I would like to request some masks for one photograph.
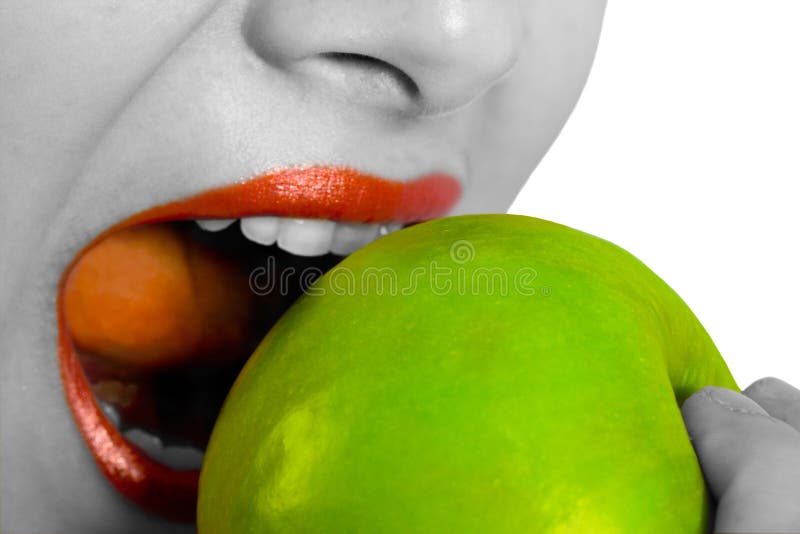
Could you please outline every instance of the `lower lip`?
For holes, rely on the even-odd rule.
[[[190,198],[155,207],[135,215],[113,226],[90,243],[84,251],[110,234],[135,225],[193,218],[235,218],[264,214],[292,217],[321,218],[352,222],[414,222],[444,216],[461,196],[458,181],[446,175],[429,175],[407,182],[397,182],[366,175],[349,168],[327,167],[310,167],[277,171],[237,184],[201,193]],[[61,279],[56,305],[58,321],[58,349],[61,377],[67,401],[80,432],[104,475],[119,492],[148,512],[173,521],[193,522],[195,518],[199,471],[178,471],[156,463],[127,441],[102,414],[78,360],[75,348],[69,336],[61,302],[66,275],[83,252],[66,268]]]

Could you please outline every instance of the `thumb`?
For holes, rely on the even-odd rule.
[[[772,417],[752,399],[727,389],[709,386],[689,397],[681,408],[685,424],[701,464],[706,481],[717,504],[715,532],[800,532],[800,438],[800,434],[787,424]]]
[[[730,484],[734,468],[750,462],[757,453],[759,446],[758,436],[768,427],[776,423],[769,418],[769,414],[754,401],[731,390],[723,388],[708,386],[686,399],[681,409],[686,427],[702,466],[705,477],[714,497],[718,499]]]

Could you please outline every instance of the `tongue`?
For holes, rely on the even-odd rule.
[[[161,369],[182,364],[189,360],[224,363],[240,358],[252,336],[250,320],[255,297],[249,289],[247,275],[236,263],[225,260],[222,256],[192,240],[178,227],[172,225],[137,226],[113,234],[87,251],[70,272],[64,288],[65,317],[73,340],[80,350],[96,355],[110,365],[146,370]]]
[[[68,274],[62,296],[67,327],[95,396],[111,404],[121,417],[120,429],[139,427],[159,435],[166,444],[191,444],[203,450],[222,403],[241,367],[267,331],[302,292],[302,285],[313,281],[307,274],[320,274],[342,259],[333,255],[311,258],[297,257],[275,247],[266,248],[246,240],[236,227],[214,234],[200,230],[190,221],[134,227],[111,235],[85,252]],[[251,291],[248,277],[255,268],[266,268],[275,287],[265,296],[263,283]]]

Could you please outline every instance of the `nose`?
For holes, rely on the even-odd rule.
[[[253,50],[267,63],[295,75],[313,75],[314,84],[323,84],[329,89],[334,86],[350,99],[427,114],[444,113],[464,106],[486,91],[515,65],[523,33],[519,0],[250,0],[243,28],[245,39]]]

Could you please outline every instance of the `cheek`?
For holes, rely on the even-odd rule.
[[[0,180],[0,211],[13,219],[27,220],[7,246],[14,248],[4,257],[21,258],[26,254],[26,243],[34,242],[48,231],[54,214],[59,210],[75,184],[75,177],[97,147],[98,142],[137,89],[147,83],[153,71],[187,35],[215,2],[211,0],[198,0],[188,3],[181,0],[138,0],[134,2],[109,2],[105,0],[75,0],[68,2],[53,0],[3,0],[3,50],[11,50],[0,64],[2,121],[13,134],[10,143],[0,145],[0,157],[7,175],[17,177],[12,181]],[[25,265],[15,264],[14,268],[24,275]]]
[[[567,1],[563,3],[532,2],[528,7],[525,39],[516,65],[511,73],[491,89],[479,103],[481,120],[473,123],[469,150],[473,181],[469,199],[465,199],[463,212],[505,211],[554,141],[573,109],[583,89],[594,58],[601,25],[604,2],[598,2],[587,8],[586,2]]]
[[[515,135],[523,141],[518,147],[533,146],[546,149],[552,142],[573,109],[583,89],[595,56],[604,10],[602,1],[564,0],[558,2],[533,2],[528,7],[527,16],[526,35],[514,73],[501,87],[495,99],[498,117],[504,122],[510,135]]]

